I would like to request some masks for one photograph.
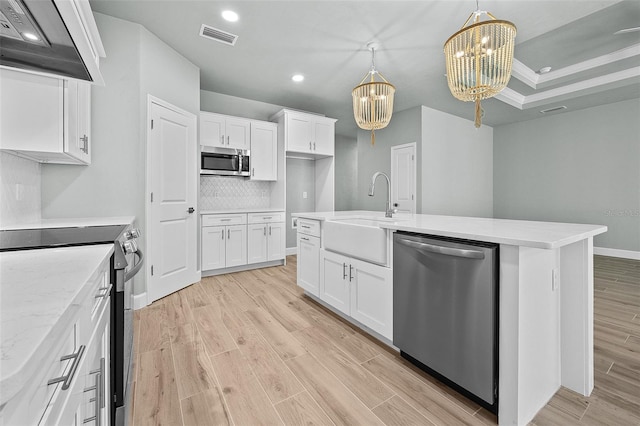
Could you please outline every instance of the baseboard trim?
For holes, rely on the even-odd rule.
[[[219,275],[250,270],[276,266],[281,266],[286,264],[286,259],[272,261],[259,263],[241,265],[233,267],[210,270],[204,270],[201,274],[202,278]]]
[[[614,257],[629,259],[636,260],[640,260],[640,251],[636,251],[616,249],[601,247],[594,247],[594,254],[598,255]]]
[[[297,253],[297,247],[292,247],[290,248],[286,248],[286,254],[287,256],[292,255],[296,255]]]
[[[147,293],[145,292],[140,294],[136,295],[133,296],[133,309],[136,310],[142,309],[148,305],[147,298]]]

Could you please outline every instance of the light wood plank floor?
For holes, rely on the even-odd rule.
[[[496,424],[496,417],[412,366],[392,351],[303,295],[296,285],[296,257],[287,257],[287,265],[208,278],[135,312],[135,379],[131,425],[270,425],[274,424],[373,425],[421,425]],[[595,388],[589,399],[562,388],[533,421],[533,425],[640,425],[640,262],[595,256]]]

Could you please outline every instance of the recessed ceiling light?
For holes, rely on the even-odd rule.
[[[292,81],[297,82],[302,82],[304,80],[304,76],[301,74],[296,74],[291,77]]]
[[[229,10],[224,10],[221,15],[224,19],[230,22],[234,22],[238,21],[239,17],[237,13],[233,11]]]
[[[26,32],[22,33],[24,37],[28,39],[33,41],[37,41],[40,40],[39,37],[34,34],[30,32]]]

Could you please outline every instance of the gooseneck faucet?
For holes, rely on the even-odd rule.
[[[387,200],[385,212],[385,217],[391,218],[393,213],[397,210],[391,208],[391,186],[389,176],[382,172],[376,172],[372,175],[368,196],[374,196],[375,192],[375,183],[378,176],[382,176],[386,179],[387,187]]]

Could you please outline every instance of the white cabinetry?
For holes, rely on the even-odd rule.
[[[202,220],[201,263],[202,270],[209,270],[242,265],[247,265],[247,218],[246,214],[235,214],[231,215],[203,215]]]
[[[17,155],[39,162],[69,164],[87,164],[91,163],[90,84],[70,80],[66,81],[55,78],[1,69],[0,74],[0,84],[2,88],[2,95],[0,99],[0,149],[10,151]]]
[[[298,219],[297,246],[297,284],[306,291],[316,296],[319,296],[320,268],[320,248],[321,244],[320,235],[320,221],[304,219]]]
[[[328,157],[334,155],[335,133],[335,119],[325,117],[317,115],[286,110],[279,112],[271,119],[284,120],[285,142],[285,151],[292,152],[310,154],[319,157]]]
[[[321,249],[320,254],[320,276],[319,297],[324,301],[341,312],[353,318],[388,339],[392,339],[393,326],[392,319],[392,300],[393,296],[392,281],[392,269],[373,264]]]
[[[251,154],[250,159],[251,175],[250,180],[277,181],[277,124],[266,122],[259,122],[253,121],[251,124]]]
[[[107,258],[87,285],[89,289],[89,295],[78,308],[78,314],[74,322],[69,327],[67,337],[59,351],[51,357],[53,363],[36,394],[46,395],[44,401],[49,401],[37,424],[43,425],[56,424],[75,424],[80,425],[90,423],[104,425],[109,424],[110,414],[109,402],[110,388],[109,366],[110,362],[110,302],[109,265],[110,258]]]
[[[239,149],[246,150],[250,150],[250,128],[251,120],[242,118],[229,116],[206,112],[200,112],[200,144],[212,147],[217,147]]]
[[[285,259],[285,233],[284,212],[267,212],[265,213],[255,213],[249,214],[248,221],[248,264]]]

